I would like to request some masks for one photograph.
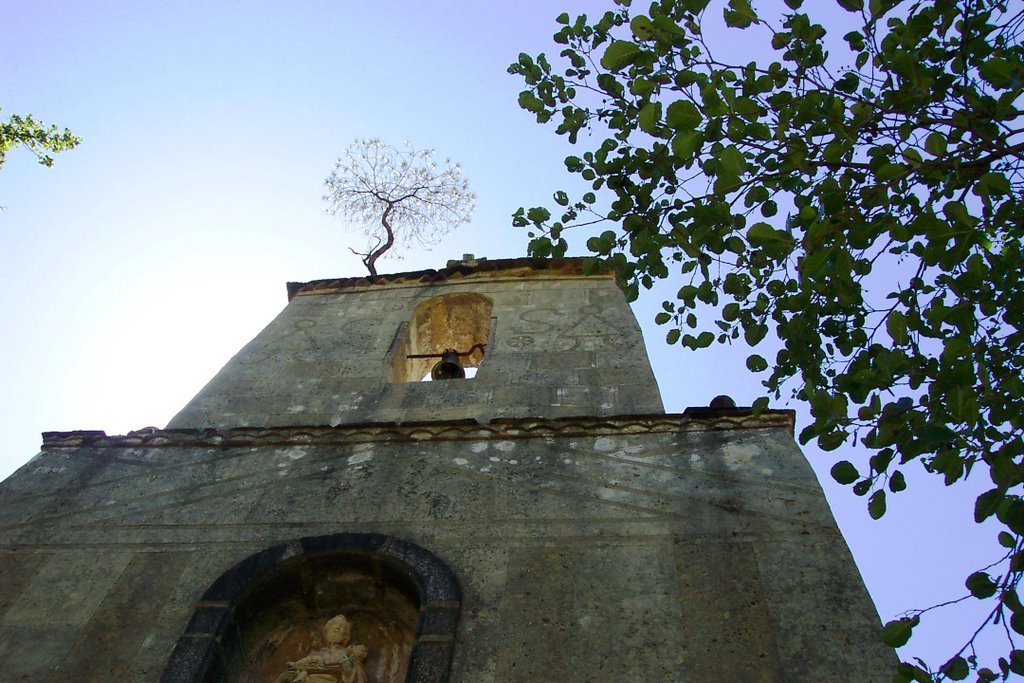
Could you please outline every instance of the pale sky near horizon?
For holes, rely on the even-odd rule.
[[[551,192],[570,185],[562,163],[569,145],[515,104],[522,82],[504,72],[520,51],[558,53],[551,39],[559,11],[604,11],[609,2],[530,0],[516,3],[336,1],[273,3],[9,0],[0,52],[0,103],[4,115],[31,112],[44,121],[65,125],[84,138],[80,148],[57,156],[54,169],[39,167],[29,154],[14,150],[0,171],[1,317],[5,325],[0,360],[5,389],[0,417],[0,477],[5,477],[37,453],[42,430],[101,429],[113,434],[167,422],[222,365],[285,306],[285,282],[358,275],[363,268],[349,250],[364,241],[324,211],[323,180],[351,139],[373,137],[431,148],[460,162],[478,201],[475,217],[432,250],[381,263],[382,272],[438,267],[466,252],[497,259],[525,255],[526,232],[511,227],[510,215],[518,206],[550,203]],[[983,553],[979,566],[995,558],[995,531],[974,526],[970,513],[985,473],[949,492],[933,477],[911,476],[911,490],[890,500],[887,518],[874,523],[861,500],[829,480],[828,469],[838,456],[806,449],[883,619],[961,595],[971,553]],[[652,324],[661,298],[648,295],[635,306],[668,412],[678,412],[725,392],[746,405],[758,395],[758,383],[744,368],[747,347],[690,352],[664,346],[664,330]],[[931,617],[901,657],[952,655],[972,629],[971,604]]]

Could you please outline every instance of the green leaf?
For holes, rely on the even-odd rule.
[[[752,323],[744,327],[744,338],[747,344],[751,346],[755,346],[766,336],[768,329],[766,325]]]
[[[894,452],[890,449],[884,449],[869,458],[869,462],[872,472],[881,473],[886,471],[894,456]]]
[[[847,437],[846,433],[841,430],[836,430],[819,436],[818,445],[822,450],[829,451],[835,450],[843,444]]]
[[[837,0],[838,4],[844,9],[851,12],[858,12],[864,9],[864,0]]]
[[[979,196],[1000,196],[1010,194],[1012,188],[1008,179],[1001,173],[989,172],[981,175],[976,182],[974,189],[974,193]]]
[[[994,57],[982,63],[979,70],[983,78],[996,87],[1004,87],[1010,84],[1013,75],[1015,70],[1013,64],[1009,61],[1001,57]]]
[[[1011,532],[1019,535],[1024,534],[1024,502],[1018,496],[1003,496],[1001,493],[1002,500],[997,500],[995,504],[997,518],[1010,529]],[[983,496],[988,496],[991,491],[981,495],[976,504],[976,510]]]
[[[904,662],[900,662],[897,666],[896,671],[896,675],[893,679],[893,683],[908,683],[912,681],[919,683],[934,683],[934,680],[930,674],[920,667]]]
[[[907,319],[901,312],[894,310],[889,312],[886,322],[887,332],[895,344],[900,345],[904,345],[908,343],[907,330]]]
[[[692,131],[697,129],[703,118],[697,107],[691,102],[687,100],[677,100],[668,105],[666,112],[666,124],[675,131]]]
[[[885,491],[880,489],[874,492],[870,497],[868,503],[868,511],[871,518],[877,520],[884,516],[886,509],[886,495]]]
[[[896,0],[869,0],[869,9],[871,17],[876,20],[882,18],[892,7],[895,4]]]
[[[659,312],[655,317],[655,324],[662,325],[668,323],[671,319],[671,315],[666,312]]]
[[[693,159],[701,145],[702,139],[700,132],[693,130],[690,131],[684,130],[677,131],[672,140],[672,152],[682,160],[687,161]]]
[[[544,111],[545,107],[543,102],[539,99],[530,91],[522,91],[518,98],[518,105],[522,108],[533,113],[538,113]]]
[[[768,368],[768,363],[764,358],[756,354],[751,354],[746,361],[746,365],[749,370],[756,373],[762,372]]]
[[[925,150],[929,153],[935,156],[942,156],[946,154],[947,144],[946,138],[941,133],[933,132],[926,137]]]
[[[722,173],[716,179],[713,188],[714,193],[718,195],[725,195],[730,193],[739,189],[741,185],[741,181],[738,175]]]
[[[960,226],[971,227],[974,223],[970,213],[965,205],[959,201],[950,201],[943,205],[943,214],[951,223],[955,223]]]
[[[1004,498],[1004,493],[1001,489],[997,488],[988,491],[978,496],[975,503],[974,516],[976,523],[980,523],[997,512],[1001,503]]]
[[[846,485],[852,484],[860,477],[859,473],[854,465],[848,461],[843,460],[838,462],[831,468],[830,473],[834,480],[841,484]]]
[[[726,23],[729,27],[740,28],[745,28],[758,21],[758,17],[751,5],[750,0],[730,0],[728,6],[724,11],[724,16]]]
[[[897,470],[890,476],[889,483],[889,490],[894,493],[897,493],[906,489],[907,487],[905,477],[901,471]]]
[[[913,628],[917,625],[919,618],[916,617],[912,618],[904,618],[888,622],[883,628],[882,633],[882,640],[889,646],[895,648],[901,647],[907,643],[911,637]]]
[[[639,40],[648,40],[654,37],[655,31],[653,23],[649,17],[642,15],[638,15],[631,20],[630,27],[635,37]]]
[[[642,49],[636,44],[628,41],[614,40],[605,51],[600,61],[601,66],[613,72],[617,72],[636,61],[642,53]]]
[[[908,171],[907,167],[901,164],[889,163],[884,163],[875,171],[877,178],[881,181],[886,181],[893,180],[907,173]]]
[[[993,683],[998,680],[999,676],[992,671],[992,669],[985,667],[981,667],[977,669],[977,683]]]
[[[731,145],[724,148],[718,155],[718,161],[727,174],[734,175],[742,175],[747,169],[747,164],[743,155],[736,146]]]
[[[662,106],[660,102],[650,102],[641,109],[638,115],[638,125],[641,130],[651,135],[655,135],[661,118],[662,110]]]
[[[902,158],[907,162],[913,166],[919,165],[923,162],[923,158],[918,150],[911,147],[909,147],[904,149],[901,153]]]
[[[1012,672],[1020,675],[1024,673],[1024,650],[1018,650],[1014,649],[1009,654],[1009,670]]]
[[[542,207],[532,207],[527,212],[527,218],[532,222],[536,224],[540,224],[545,222],[550,219],[550,212],[546,209]]]
[[[967,662],[962,656],[956,656],[941,667],[940,671],[948,676],[951,680],[964,680],[969,676],[970,670]]]
[[[992,581],[991,577],[985,572],[978,571],[971,574],[964,583],[973,597],[980,599],[985,599],[994,595],[998,589],[998,585]]]
[[[1014,612],[1010,619],[1010,625],[1013,630],[1019,634],[1024,635],[1024,613],[1018,612]]]
[[[757,248],[764,248],[774,255],[782,255],[792,250],[795,246],[795,240],[789,233],[777,230],[765,222],[757,222],[747,230],[747,238],[751,246]]]

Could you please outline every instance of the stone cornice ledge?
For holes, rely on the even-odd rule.
[[[748,408],[689,408],[681,414],[630,415],[603,417],[582,416],[552,419],[534,418],[510,418],[496,419],[483,424],[471,419],[465,420],[397,423],[383,422],[332,426],[284,426],[260,428],[247,427],[223,430],[209,429],[167,429],[147,428],[124,435],[108,435],[100,431],[43,432],[43,449],[78,448],[242,447],[247,446],[324,445],[372,441],[391,441],[524,439],[554,437],[606,436],[630,434],[691,432],[769,428],[784,428],[793,435],[795,415],[794,410],[766,410],[756,416]]]
[[[545,278],[592,276],[614,278],[614,274],[606,269],[587,273],[583,267],[587,259],[582,256],[556,259],[528,258],[498,259],[490,260],[482,258],[471,262],[450,262],[444,269],[431,269],[398,273],[318,280],[304,283],[287,282],[288,300],[292,300],[296,296],[306,294],[323,294],[348,289],[408,284],[440,284],[487,278],[505,277],[528,278],[536,277]]]

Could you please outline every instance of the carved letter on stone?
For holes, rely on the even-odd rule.
[[[305,656],[295,661],[289,662],[287,670],[278,678],[278,683],[367,683],[363,663],[367,656],[367,648],[362,645],[348,645],[351,638],[351,625],[344,615],[337,615],[326,622],[323,631],[325,647],[313,650]]]

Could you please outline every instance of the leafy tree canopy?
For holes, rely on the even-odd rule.
[[[951,486],[971,473],[991,479],[990,489],[976,500],[975,519],[998,519],[1004,558],[966,578],[966,598],[991,601],[987,623],[1007,632],[1009,653],[987,669],[973,655],[973,639],[933,672],[922,662],[901,664],[895,680],[995,680],[1024,672],[1024,654],[1012,642],[1024,629],[1024,609],[1017,591],[1024,567],[1024,383],[1022,270],[1024,123],[1020,106],[1024,83],[1021,37],[1024,12],[999,0],[833,0],[784,0],[787,8],[775,17],[762,16],[749,0],[730,0],[722,13],[707,11],[708,0],[663,0],[634,11],[629,0],[615,0],[616,7],[598,18],[558,16],[560,60],[522,54],[509,70],[526,81],[518,104],[586,150],[565,158],[566,168],[591,187],[579,197],[556,191],[553,208],[520,209],[512,220],[530,230],[530,252],[539,256],[565,254],[570,229],[584,226],[595,261],[614,268],[633,297],[660,278],[677,278],[682,286],[656,319],[668,327],[667,342],[695,349],[742,339],[755,348],[773,329],[782,347],[772,359],[753,352],[746,361],[773,397],[791,396],[808,403],[814,420],[799,436],[829,451],[854,442],[866,446],[864,462],[838,461],[831,474],[866,499],[871,517],[885,515],[887,497],[907,488],[904,470],[916,460]],[[729,47],[760,42],[774,60],[742,63],[708,37],[723,30]],[[882,635],[892,647],[906,644],[921,613],[888,623]],[[841,41],[817,21],[838,5],[851,23]]]
[[[62,132],[54,125],[47,125],[35,119],[32,114],[24,115],[10,115],[6,121],[0,121],[0,168],[5,163],[7,152],[16,147],[22,147],[33,153],[42,165],[52,167],[54,161],[51,155],[74,148],[81,142],[67,127]]]

